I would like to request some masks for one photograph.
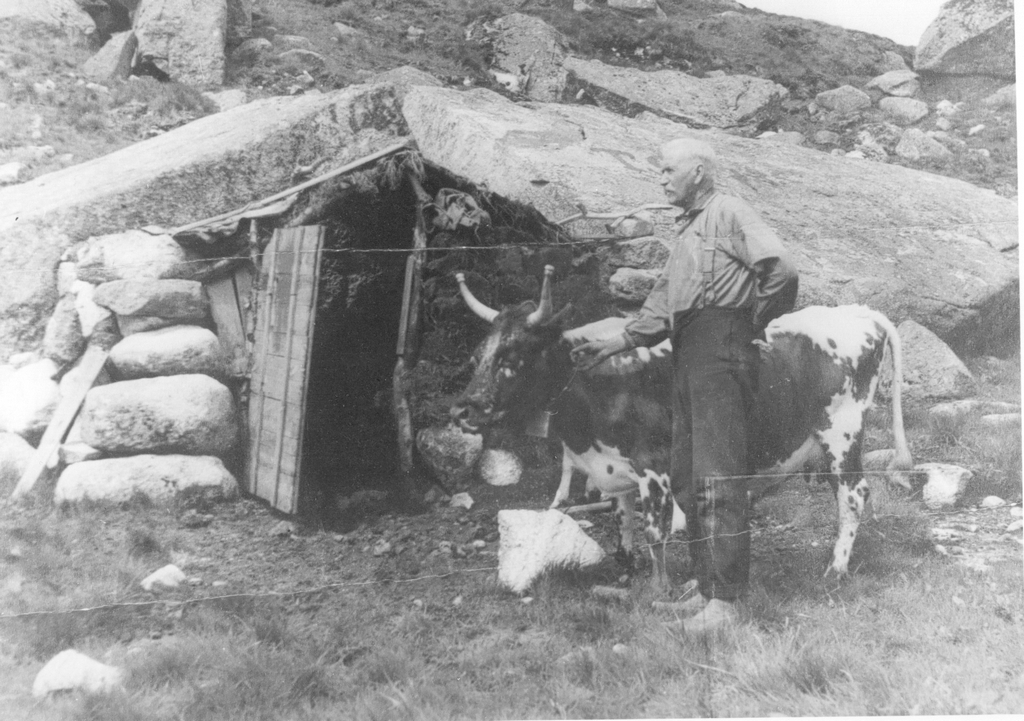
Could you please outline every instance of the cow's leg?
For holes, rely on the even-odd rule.
[[[653,565],[652,586],[656,592],[667,591],[670,587],[666,565],[666,548],[668,539],[673,529],[674,512],[677,506],[671,491],[668,475],[647,471],[639,484],[644,518],[646,539],[649,544]]]
[[[549,508],[556,508],[568,498],[573,471],[573,465],[569,454],[563,443],[562,454],[562,469],[560,482],[554,498]]]
[[[852,437],[844,444],[838,444],[839,448],[829,449],[833,456],[831,467],[834,475],[830,479],[836,494],[838,517],[838,533],[830,566],[826,571],[826,576],[830,570],[842,578],[848,571],[849,561],[857,532],[869,494],[867,482],[861,474],[861,449],[862,431],[848,434]]]
[[[618,546],[615,556],[632,570],[634,563],[634,528],[635,522],[634,515],[636,492],[632,491],[622,494],[613,495],[612,500],[614,505],[613,509],[618,524],[619,536]]]

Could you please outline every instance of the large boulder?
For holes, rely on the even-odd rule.
[[[218,457],[208,456],[143,454],[134,456],[85,461],[70,465],[61,473],[54,491],[54,501],[58,504],[79,502],[87,499],[114,502],[124,502],[141,493],[154,501],[167,501],[186,489],[204,489],[230,497],[236,496],[238,489],[237,482]]]
[[[21,436],[13,433],[0,432],[0,498],[9,498],[31,459],[35,449]]]
[[[987,75],[1013,79],[1015,75],[1014,14],[1014,0],[948,0],[942,7],[938,16],[924,32],[917,46],[914,61],[914,70],[953,75]]]
[[[230,390],[218,381],[206,375],[193,374],[123,381],[93,388],[87,393],[80,415],[82,441],[104,452],[117,454],[138,453],[179,453],[222,456],[233,448],[238,438],[238,421],[235,405]]]
[[[111,349],[109,359],[121,379],[131,379],[160,376],[203,374],[215,377],[224,377],[226,370],[226,359],[218,338],[211,330],[195,326],[177,325],[162,329],[137,333],[123,339]]]
[[[880,100],[878,104],[879,109],[883,111],[889,119],[900,125],[910,125],[920,120],[928,115],[929,109],[927,103],[908,97],[885,97]]]
[[[892,70],[874,78],[867,83],[865,87],[869,89],[877,89],[888,95],[902,97],[912,97],[920,91],[919,75],[908,69]]]
[[[815,98],[817,105],[828,110],[844,114],[871,106],[871,99],[868,94],[850,85],[845,85],[834,89],[818,93]]]
[[[171,80],[198,86],[218,86],[223,83],[225,66],[225,42],[227,31],[227,4],[222,0],[142,0],[135,13],[133,29],[138,41],[137,58],[154,62]]]
[[[800,304],[839,305],[858,302],[878,309],[897,323],[911,316],[926,324],[959,352],[983,353],[985,347],[1003,352],[1017,346],[1019,291],[1016,245],[1017,211],[1015,203],[962,181],[896,166],[853,161],[782,143],[768,143],[727,134],[694,132],[662,119],[630,119],[590,106],[543,104],[527,109],[485,89],[461,92],[439,88],[412,87],[403,102],[404,114],[425,159],[513,201],[530,204],[552,221],[578,213],[579,203],[595,213],[629,209],[663,199],[656,166],[659,145],[678,136],[699,137],[711,143],[720,158],[720,187],[749,201],[790,247],[801,274]],[[675,237],[674,212],[655,213],[654,240],[669,246]]]
[[[36,442],[41,437],[53,415],[59,401],[59,385],[54,379],[58,371],[57,365],[51,359],[44,359],[24,366],[7,375],[0,388],[0,431],[18,434],[30,442]]]
[[[94,302],[109,309],[119,315],[138,316],[154,316],[182,321],[204,320],[209,314],[209,302],[200,282],[181,279],[168,279],[144,281],[125,279],[104,283],[96,287],[93,296]]]
[[[94,21],[74,0],[4,0],[0,5],[0,20],[11,20],[20,24],[42,27],[52,32],[57,32],[79,41],[83,40],[94,33],[96,29]]]
[[[140,279],[187,278],[191,275],[195,257],[178,244],[170,235],[155,235],[139,230],[130,230],[91,238],[78,249],[77,278],[82,281],[97,284],[118,280],[124,280],[144,284]],[[107,305],[93,295],[94,302]]]
[[[147,331],[129,336],[111,348],[111,363],[117,371],[118,377],[123,379],[148,378],[155,376],[178,376],[200,373],[222,379],[226,371],[224,352],[217,337],[212,331],[196,326],[172,326],[155,331]]]
[[[261,99],[196,121],[105,156],[57,171],[15,186],[0,189],[0,265],[4,270],[4,281],[0,286],[0,357],[36,345],[57,298],[54,270],[64,249],[87,238],[155,224],[170,228],[240,207],[292,185],[292,170],[298,165],[309,165],[325,157],[340,166],[394,143],[406,130],[391,86],[356,86],[330,93]]]
[[[86,342],[79,319],[75,295],[69,293],[64,295],[58,302],[53,314],[47,323],[44,335],[43,348],[43,355],[49,358],[62,367],[73,362],[81,355],[85,348]]]
[[[777,119],[782,110],[782,100],[788,96],[787,89],[768,80],[742,75],[735,75],[701,79],[673,70],[643,71],[638,69],[608,65],[597,60],[566,58],[564,65],[571,75],[567,93],[576,94],[581,88],[603,106],[630,116],[646,111],[699,128],[729,128],[760,123]]]
[[[465,433],[454,424],[444,427],[423,428],[416,436],[416,445],[421,457],[434,474],[441,482],[454,488],[468,483],[473,477],[474,470],[483,450],[483,437],[478,434]]]
[[[90,80],[101,83],[114,79],[126,79],[130,73],[134,56],[137,46],[137,39],[131,30],[113,34],[98,52],[82,65],[82,73]]]
[[[560,100],[565,89],[567,73],[562,65],[568,51],[568,42],[562,34],[539,18],[519,13],[515,13],[496,20],[491,26],[497,34],[493,43],[494,65],[501,70],[514,74],[524,74],[529,78],[523,90],[528,97],[538,101],[555,102]]]
[[[975,380],[965,365],[949,347],[937,336],[919,323],[909,319],[899,324],[897,329],[903,345],[904,357],[903,372],[905,385],[904,391],[907,398],[926,400],[957,399],[967,397],[975,388]],[[883,369],[883,377],[887,377],[887,365]]]

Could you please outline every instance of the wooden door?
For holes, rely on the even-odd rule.
[[[293,513],[297,510],[308,377],[316,310],[320,256],[325,231],[321,225],[278,229],[263,254],[257,305],[249,406],[249,452],[247,490],[285,513]]]

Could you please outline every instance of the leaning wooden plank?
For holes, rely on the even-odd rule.
[[[207,284],[206,288],[210,301],[210,307],[221,346],[228,360],[228,367],[231,375],[237,377],[245,374],[247,367],[247,355],[244,331],[232,274]]]
[[[85,397],[105,363],[109,352],[97,346],[90,346],[86,351],[80,364],[80,375],[69,384],[40,442],[12,494],[12,499],[18,499],[31,491],[48,460],[57,450],[66,433],[74,420]]]

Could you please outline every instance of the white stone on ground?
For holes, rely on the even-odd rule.
[[[990,495],[983,498],[979,505],[983,508],[996,508],[1005,505],[1005,501],[998,496]]]
[[[176,588],[182,583],[186,581],[186,576],[183,571],[173,564],[168,564],[152,573],[140,582],[140,586],[147,591],[153,591],[155,587]]]
[[[523,467],[521,461],[515,453],[500,449],[486,449],[482,454],[479,463],[479,473],[483,481],[492,486],[503,486],[516,484],[522,479]]]
[[[874,78],[867,83],[865,87],[869,89],[876,88],[889,95],[904,97],[912,97],[919,91],[920,85],[917,74],[908,69],[900,69],[887,72]]]
[[[59,385],[53,378],[58,372],[57,366],[51,359],[44,359],[19,368],[9,376],[0,388],[0,431],[15,433],[30,440],[43,433],[53,415],[59,400]]]
[[[95,302],[94,297],[96,285],[75,279],[71,286],[71,290],[75,295],[74,305],[77,312],[82,335],[86,338],[90,337],[98,324],[110,317],[112,313],[109,309],[99,305]]]
[[[450,500],[449,505],[454,508],[463,508],[468,510],[472,508],[474,502],[469,493],[461,492],[453,495]]]
[[[58,504],[79,502],[86,499],[116,502],[129,501],[137,492],[155,501],[169,500],[186,488],[199,488],[218,491],[226,497],[233,497],[238,491],[237,481],[218,458],[211,456],[161,455],[144,454],[133,456],[84,461],[67,466],[61,474],[54,492],[54,502]]]
[[[122,681],[122,671],[118,668],[101,663],[73,649],[69,649],[59,653],[48,661],[37,675],[33,683],[32,691],[33,697],[42,698],[53,692],[78,690],[90,693],[104,693],[109,692],[120,686]]]
[[[498,578],[500,583],[516,593],[523,593],[539,577],[545,572],[556,568],[581,568],[599,563],[606,556],[600,545],[585,533],[572,518],[556,510],[551,509],[544,511],[518,510],[502,510],[497,513],[500,537]]]
[[[973,475],[972,471],[952,464],[938,463],[923,463],[915,466],[915,470],[927,473],[927,481],[923,488],[923,498],[926,505],[931,509],[951,508],[959,502]]]

